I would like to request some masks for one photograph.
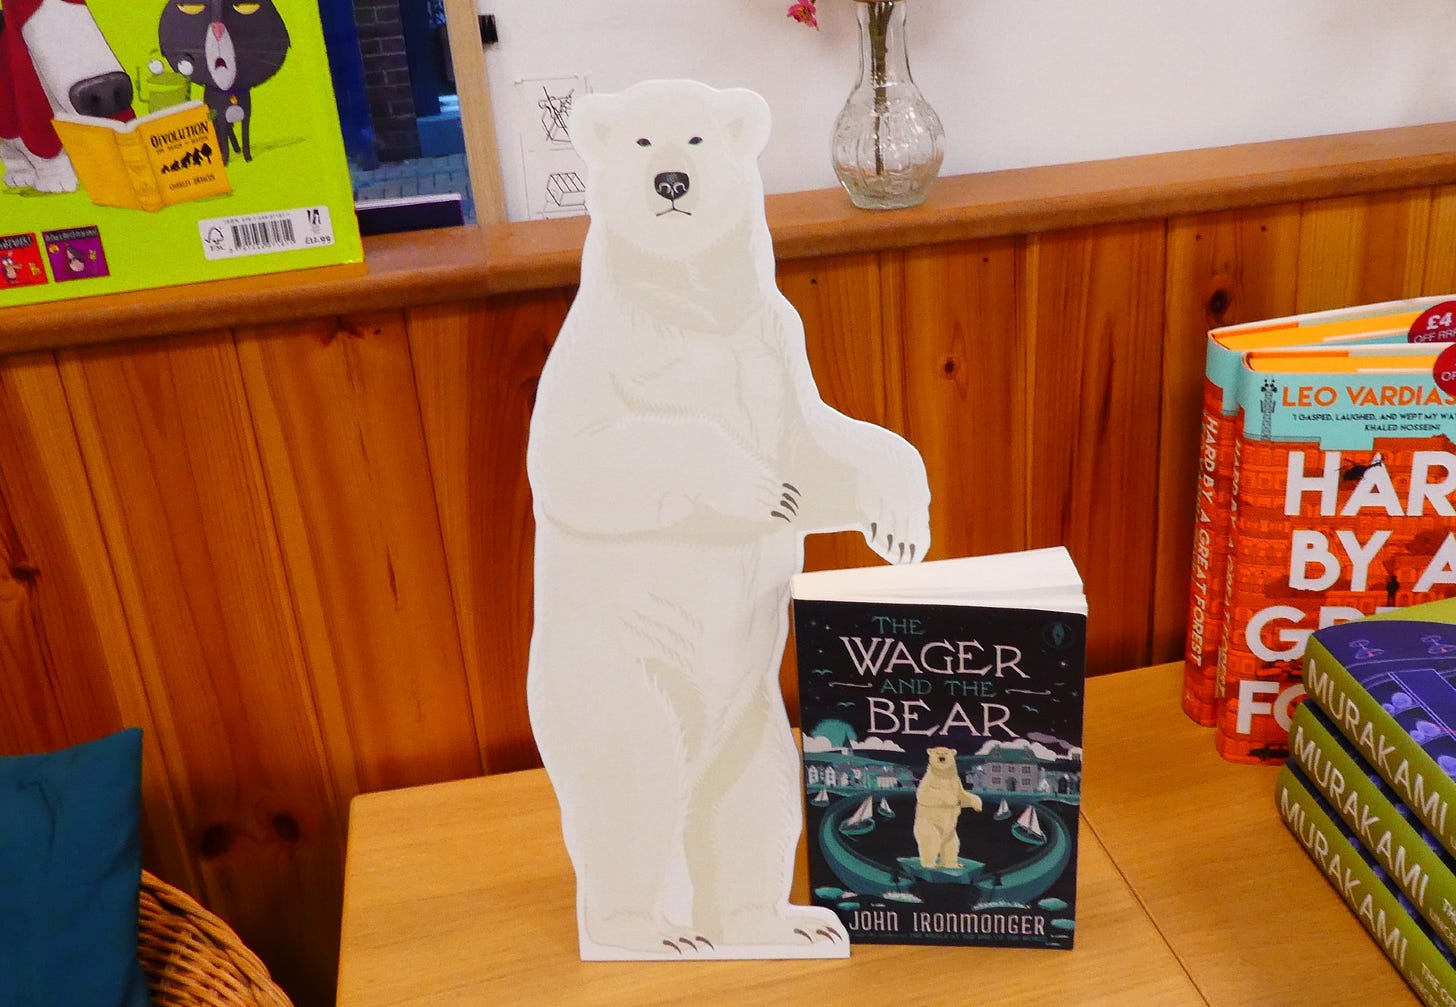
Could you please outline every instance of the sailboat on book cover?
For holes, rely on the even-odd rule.
[[[840,824],[839,829],[843,834],[853,836],[862,836],[873,830],[875,826],[872,797],[866,797],[856,808],[849,818]]]
[[[1047,841],[1046,835],[1042,828],[1034,805],[1028,805],[1016,821],[1012,828],[1013,834],[1024,842],[1036,845],[1044,845]]]

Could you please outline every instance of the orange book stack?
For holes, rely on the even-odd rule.
[[[1216,328],[1209,331],[1198,455],[1194,535],[1182,705],[1190,719],[1209,727],[1218,719],[1217,672],[1222,641],[1235,449],[1238,426],[1237,383],[1246,353],[1284,348],[1335,350],[1353,345],[1406,343],[1446,338],[1456,322],[1456,301],[1447,295],[1372,304]]]

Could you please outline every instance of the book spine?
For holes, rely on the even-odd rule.
[[[1311,696],[1331,722],[1420,820],[1450,855],[1456,856],[1456,814],[1451,813],[1456,801],[1456,782],[1389,712],[1385,709],[1323,645],[1317,637],[1310,642],[1305,654],[1305,682]]]
[[[1191,719],[1203,726],[1213,726],[1217,713],[1216,679],[1219,647],[1221,643],[1227,567],[1235,422],[1224,414],[1223,391],[1209,376],[1205,378],[1197,469],[1193,559],[1190,580],[1190,602],[1186,642],[1182,709]]]
[[[1298,654],[1287,651],[1280,659],[1257,658],[1247,637],[1258,616],[1267,610],[1270,592],[1269,570],[1288,570],[1288,561],[1280,556],[1290,532],[1290,519],[1263,503],[1270,494],[1268,479],[1249,478],[1247,460],[1250,438],[1234,435],[1230,504],[1224,569],[1226,592],[1221,621],[1221,641],[1217,657],[1215,745],[1221,756],[1232,761],[1257,764],[1278,764],[1288,757],[1288,715],[1305,693],[1298,673]],[[1305,618],[1308,606],[1319,603],[1309,597],[1292,596],[1286,589],[1279,598],[1284,618]],[[1229,425],[1242,430],[1249,420],[1243,407]]]
[[[122,161],[126,169],[130,185],[136,196],[139,207],[144,210],[155,211],[163,208],[164,200],[142,136],[133,132],[118,134],[117,141]]]
[[[1443,948],[1403,906],[1395,889],[1384,882],[1345,832],[1315,798],[1312,788],[1288,765],[1276,777],[1276,803],[1280,816],[1308,855],[1426,1007],[1444,1007],[1456,1000],[1456,975]]]
[[[1456,946],[1456,873],[1438,848],[1433,848],[1413,822],[1408,806],[1392,800],[1392,794],[1373,779],[1374,770],[1343,742],[1324,721],[1313,702],[1305,702],[1296,711],[1291,724],[1291,759],[1318,789],[1448,947]]]

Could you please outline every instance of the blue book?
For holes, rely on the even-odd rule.
[[[1312,635],[1305,656],[1304,680],[1309,696],[1450,854],[1456,855],[1456,669],[1456,598],[1382,613],[1318,630]],[[1451,532],[1441,550],[1456,554],[1456,532]]]

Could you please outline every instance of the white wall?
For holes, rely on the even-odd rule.
[[[943,175],[1456,119],[1456,4],[1449,0],[1093,0],[909,0],[909,46],[914,76],[946,125],[947,153]],[[827,150],[830,127],[857,71],[856,35],[852,0],[821,0],[819,33],[786,19],[788,0],[480,0],[482,12],[496,15],[501,41],[486,50],[510,218],[527,217],[521,146],[524,124],[514,103],[514,80],[584,74],[590,91],[613,91],[650,77],[692,77],[719,87],[746,86],[763,93],[774,113],[774,133],[761,164],[768,193],[833,186]]]

